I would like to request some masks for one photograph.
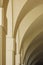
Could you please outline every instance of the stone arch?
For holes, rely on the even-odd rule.
[[[22,39],[20,52],[23,51],[24,52],[23,55],[24,53],[23,58],[24,58],[26,50],[28,47],[29,46],[30,48],[31,43],[37,35],[40,35],[38,34],[42,32],[42,34],[43,34],[42,30],[43,32],[43,14],[39,16],[30,26],[25,33],[23,38]],[[34,46],[33,43],[32,45]],[[24,51],[22,50],[25,49]],[[32,48],[32,47],[31,46],[31,48]],[[22,60],[23,60],[23,59],[22,58]]]
[[[17,18],[14,30],[14,37],[15,37],[19,26],[22,20],[26,15],[27,13],[37,6],[41,4],[43,4],[43,0],[38,1],[40,0],[34,0],[30,1],[30,0],[29,1],[27,0],[27,2],[25,4],[22,8]],[[31,4],[31,5],[30,6],[30,4]]]
[[[39,59],[43,59],[43,32],[41,32],[35,37],[35,39],[33,39],[29,47],[27,49],[25,56],[24,56],[24,60],[23,60],[24,65],[28,65],[28,64],[31,65],[35,60],[36,62],[39,61]],[[40,58],[39,58],[40,57]],[[42,58],[41,58],[42,57]],[[37,61],[36,60],[37,60]]]
[[[43,57],[43,40],[42,40],[43,32],[42,32],[36,37],[37,40],[35,40],[35,39],[32,41],[34,44],[36,43],[38,45],[34,48],[34,45],[33,48],[35,49],[33,50],[33,52],[30,54],[30,57],[27,56],[30,59],[28,60],[29,63],[28,64],[30,65],[32,61],[33,62],[33,60],[35,61],[37,59],[39,60],[41,57]],[[39,43],[36,43],[36,41]],[[29,52],[26,52],[26,53],[29,53]],[[38,41],[40,39],[40,41]],[[35,43],[33,41],[35,41]],[[30,60],[31,57],[31,60]],[[37,38],[37,37],[39,37]],[[39,57],[40,57],[40,58]],[[30,60],[30,61],[29,60]]]
[[[38,6],[31,11],[30,11],[30,13],[27,14],[27,16],[22,20],[22,25],[20,25],[21,28],[20,28],[21,30],[20,31],[21,31],[20,34],[21,34],[21,38],[20,38],[20,47],[22,43],[22,41],[24,37],[27,30],[28,30],[29,33],[31,29],[31,32],[32,32],[32,29],[33,31],[36,29],[33,30],[34,24],[35,26],[37,25],[38,26],[39,24],[43,26],[43,24],[40,24],[40,23],[43,23],[41,20],[41,19],[43,19],[43,5]],[[40,26],[38,28],[41,28]],[[41,10],[40,9],[41,8]],[[36,21],[38,21],[36,22]],[[28,28],[30,28],[28,29]],[[41,17],[42,17],[42,18]],[[39,19],[38,18],[39,18]],[[40,22],[41,21],[41,22]],[[33,25],[32,24],[33,24]],[[32,26],[31,25],[32,25]],[[36,28],[36,27],[35,27]],[[38,29],[37,29],[38,30]],[[23,32],[22,32],[23,31]]]

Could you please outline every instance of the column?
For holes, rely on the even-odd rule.
[[[16,54],[15,57],[15,65],[20,65],[20,54]]]
[[[3,24],[5,19],[4,18],[4,8],[0,7],[0,65],[6,65],[6,32],[4,24]]]
[[[17,31],[16,38],[16,50],[15,61],[15,65],[21,65],[20,62],[21,61],[20,57],[21,55],[19,51],[19,31]]]
[[[10,35],[7,35],[6,40],[6,65],[15,65],[15,39],[14,38],[9,36]]]

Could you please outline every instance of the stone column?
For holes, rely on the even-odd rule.
[[[16,50],[15,61],[15,65],[22,65],[20,64],[21,58],[20,60],[21,55],[19,49],[19,31],[17,31],[16,38]]]
[[[5,27],[3,23],[4,23],[4,8],[0,7],[0,65],[6,65],[6,32]]]
[[[15,65],[20,65],[20,54],[16,54],[15,57]]]
[[[10,35],[7,35],[6,40],[6,65],[15,65],[15,39],[14,38],[9,36]]]

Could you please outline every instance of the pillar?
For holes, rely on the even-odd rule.
[[[9,36],[10,35],[7,35],[6,40],[6,65],[15,65],[15,39],[14,38]]]
[[[7,11],[7,25],[8,23],[7,27],[7,31],[6,42],[6,65],[15,65],[15,41],[16,41],[14,37],[13,36],[13,27],[12,22],[13,24],[12,13],[12,2],[13,1],[9,0]]]
[[[6,32],[4,24],[5,20],[4,15],[4,8],[0,7],[0,65],[6,65]]]
[[[16,50],[15,61],[15,65],[21,65],[21,62],[20,64],[21,60],[21,54],[19,50],[19,31],[17,31],[16,38]]]
[[[16,54],[15,57],[15,65],[20,65],[20,54]]]

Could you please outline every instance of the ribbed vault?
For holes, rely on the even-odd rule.
[[[23,39],[22,38],[21,49],[20,49],[20,53],[22,51],[23,53],[22,52],[21,63],[24,63],[25,65],[27,65],[27,64],[30,65],[33,62],[34,59],[36,60],[35,64],[37,61],[39,61],[39,58],[36,58],[37,57],[39,56],[40,57],[40,59],[43,59],[43,58],[41,58],[41,57],[43,57],[42,55],[43,55],[43,14],[38,17],[31,25],[31,26],[27,29],[26,33],[24,35]],[[41,54],[42,54],[42,55]],[[33,56],[32,56],[33,55]],[[38,56],[37,55],[38,55]],[[40,55],[40,56],[39,55]],[[36,58],[36,59],[35,58]],[[38,60],[37,60],[38,59]]]
[[[33,65],[34,63],[34,65],[40,61],[40,63],[43,59],[43,32],[41,32],[31,43],[31,44],[28,48],[25,55],[24,60],[24,64],[27,65]],[[30,51],[29,52],[29,50],[30,50]]]

